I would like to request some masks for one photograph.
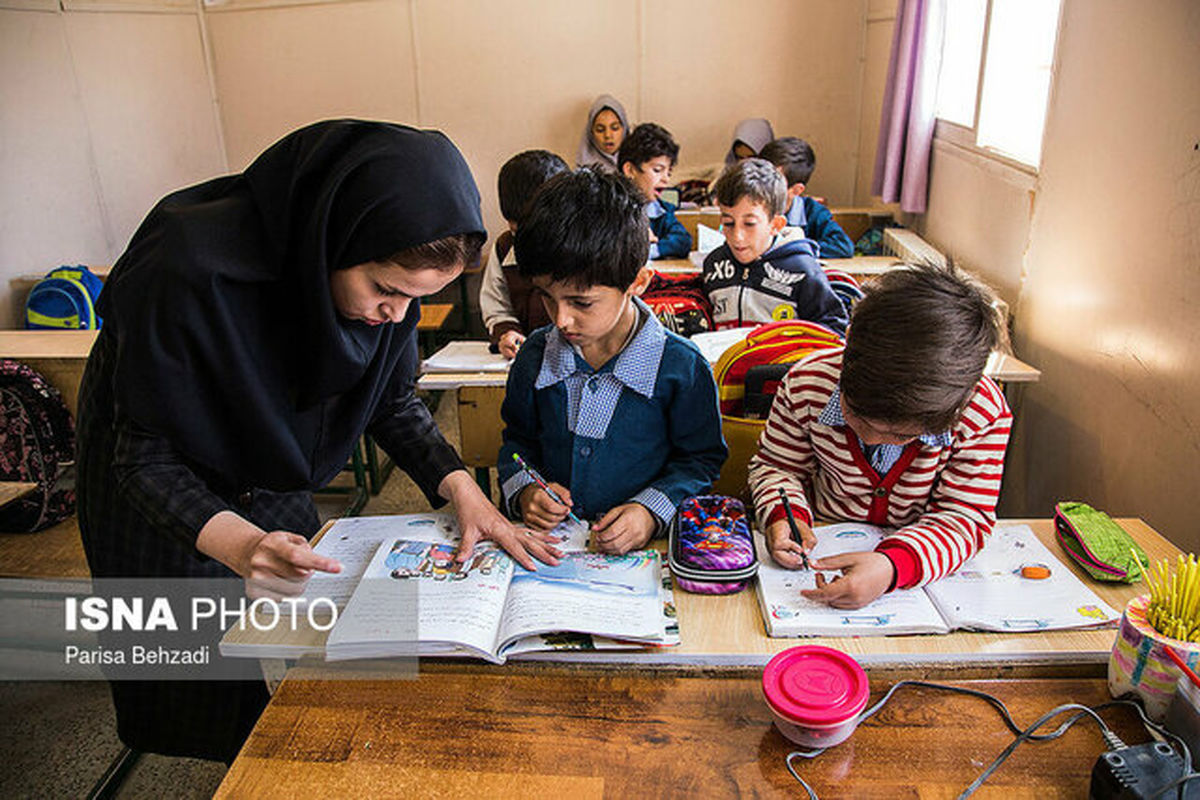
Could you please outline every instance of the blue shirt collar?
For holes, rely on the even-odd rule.
[[[840,400],[840,386],[834,388],[829,401],[819,414],[816,420],[821,424],[833,427],[848,427],[842,411]],[[927,446],[934,448],[941,448],[951,446],[954,437],[950,431],[933,434],[926,433],[917,437],[918,441]]]
[[[650,309],[640,298],[634,297],[633,301],[642,320],[640,328],[626,347],[610,362],[612,375],[630,389],[648,398],[652,397],[667,337],[666,331]],[[536,389],[542,389],[578,374],[589,375],[596,372],[561,334],[557,328],[552,328],[548,334],[541,366],[534,385]]]
[[[666,210],[658,199],[654,199],[645,206],[647,218],[654,219],[665,214]]]

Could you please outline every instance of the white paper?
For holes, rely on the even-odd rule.
[[[499,354],[489,352],[489,343],[485,341],[456,341],[448,344],[425,360],[422,365],[422,372],[507,372],[512,362]]]
[[[694,334],[690,339],[700,350],[709,363],[715,365],[725,351],[733,345],[744,340],[749,332],[754,330],[754,326],[748,326]]]
[[[947,632],[949,628],[921,589],[899,590],[888,593],[860,609],[844,610],[804,598],[799,591],[816,588],[816,570],[790,570],[777,565],[771,558],[761,535],[755,535],[760,561],[757,590],[768,634],[772,636],[849,636]],[[814,528],[818,543],[809,557],[816,559],[841,553],[873,550],[882,538],[883,529],[863,524],[839,524]],[[825,573],[826,580],[834,578],[839,573]]]
[[[706,254],[719,247],[726,242],[723,235],[719,230],[715,230],[703,224],[697,224],[697,243],[696,250]]]

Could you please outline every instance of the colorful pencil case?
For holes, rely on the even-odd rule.
[[[1066,501],[1057,504],[1054,519],[1057,539],[1067,554],[1097,580],[1136,583],[1141,580],[1142,570],[1138,562],[1146,563],[1146,555],[1140,546],[1108,515],[1082,502]]]
[[[757,572],[758,562],[744,506],[739,499],[718,495],[689,497],[681,504],[670,532],[668,563],[680,589],[695,593],[714,594],[734,593],[743,590]]]

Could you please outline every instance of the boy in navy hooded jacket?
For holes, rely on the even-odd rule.
[[[728,167],[716,182],[715,191],[726,243],[710,253],[703,264],[703,284],[713,308],[713,320],[718,329],[790,319],[815,321],[844,336],[848,320],[847,314],[816,259],[818,253],[817,244],[795,229],[785,228],[786,220],[782,215],[787,197],[784,178],[769,161],[750,157]]]

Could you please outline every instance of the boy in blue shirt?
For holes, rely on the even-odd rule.
[[[647,219],[637,190],[622,177],[584,169],[554,177],[536,194],[514,237],[519,271],[536,285],[554,325],[533,332],[518,352],[510,372],[501,413],[506,426],[497,465],[507,511],[535,529],[548,530],[563,520],[571,509],[582,519],[594,519],[593,540],[599,551],[619,554],[645,546],[654,534],[665,529],[683,498],[704,492],[717,477],[726,456],[712,368],[694,344],[665,329],[638,296],[652,277],[645,265],[649,241]],[[563,503],[557,502],[514,463],[514,452],[539,471]]]
[[[833,218],[831,213],[824,205],[803,193],[815,167],[815,153],[807,141],[794,137],[782,137],[771,142],[762,149],[760,157],[774,164],[786,179],[789,206],[785,214],[788,226],[803,228],[806,237],[817,242],[819,246],[819,256],[826,258],[851,258],[854,254],[854,243]]]
[[[817,261],[817,245],[796,228],[786,227],[783,215],[786,199],[784,179],[771,163],[761,158],[748,158],[727,167],[714,186],[726,243],[709,253],[703,264],[702,282],[713,308],[714,327],[722,329],[789,319],[813,320],[844,336],[848,321],[847,313]]]
[[[691,249],[692,239],[686,228],[676,218],[674,205],[660,199],[661,191],[669,186],[671,171],[677,162],[679,147],[666,129],[654,123],[639,124],[622,142],[618,154],[618,170],[631,180],[644,197],[646,214],[649,218],[650,259],[671,258],[686,258]]]

